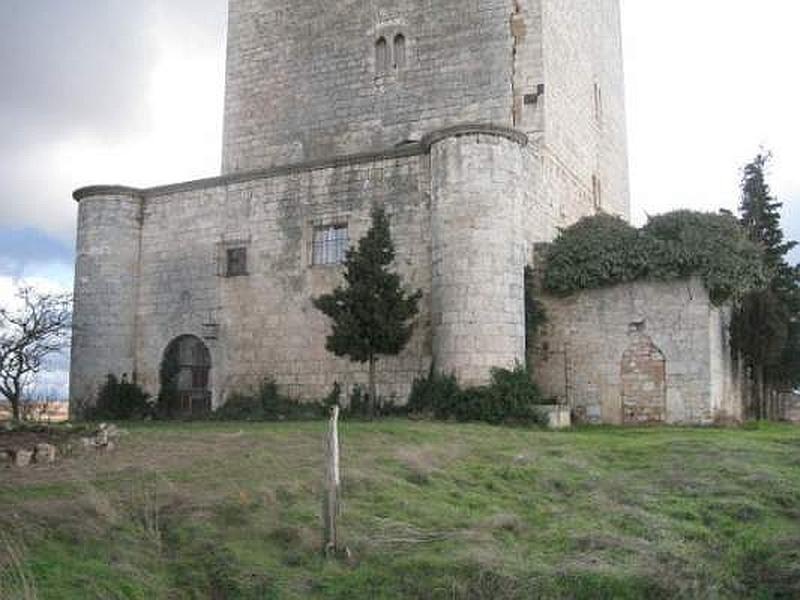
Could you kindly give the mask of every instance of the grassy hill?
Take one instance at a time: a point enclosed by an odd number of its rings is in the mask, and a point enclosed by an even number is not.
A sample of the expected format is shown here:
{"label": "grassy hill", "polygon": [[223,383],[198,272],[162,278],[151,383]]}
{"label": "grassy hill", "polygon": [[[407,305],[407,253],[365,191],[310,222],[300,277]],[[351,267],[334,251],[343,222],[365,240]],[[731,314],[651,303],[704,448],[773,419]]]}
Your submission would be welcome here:
{"label": "grassy hill", "polygon": [[800,428],[774,425],[750,429],[588,429],[562,433],[468,425],[413,423],[400,420],[342,426],[344,505],[340,528],[354,556],[347,562],[327,562],[319,556],[323,424],[157,424],[132,427],[115,453],[79,456],[52,467],[0,471],[0,598],[127,598],[493,598],[800,598]]}

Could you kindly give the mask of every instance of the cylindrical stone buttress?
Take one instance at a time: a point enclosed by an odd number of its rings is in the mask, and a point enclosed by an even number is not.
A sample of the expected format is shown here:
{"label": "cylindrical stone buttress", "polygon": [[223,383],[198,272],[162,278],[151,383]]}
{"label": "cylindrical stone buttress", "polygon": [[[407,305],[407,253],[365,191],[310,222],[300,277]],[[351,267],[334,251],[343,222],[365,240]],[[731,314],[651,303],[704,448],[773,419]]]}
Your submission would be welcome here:
{"label": "cylindrical stone buttress", "polygon": [[95,403],[98,389],[110,373],[121,379],[125,375],[131,380],[135,377],[136,308],[141,236],[143,199],[136,191],[124,188],[88,188],[77,192],[74,196],[79,203],[77,237],[70,381],[70,399],[72,411]]}
{"label": "cylindrical stone buttress", "polygon": [[432,305],[434,360],[438,371],[455,374],[464,385],[484,384],[489,378],[492,367],[512,368],[525,361],[524,288],[525,247],[523,232],[523,193],[519,185],[524,164],[524,141],[506,131],[498,131],[449,136],[431,143],[432,216]]}

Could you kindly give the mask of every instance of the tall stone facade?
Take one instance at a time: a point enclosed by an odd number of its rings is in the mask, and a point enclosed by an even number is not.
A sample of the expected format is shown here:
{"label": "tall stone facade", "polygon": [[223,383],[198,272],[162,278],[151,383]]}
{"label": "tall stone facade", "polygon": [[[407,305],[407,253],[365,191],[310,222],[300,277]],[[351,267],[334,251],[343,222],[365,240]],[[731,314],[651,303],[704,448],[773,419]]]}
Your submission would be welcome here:
{"label": "tall stone facade", "polygon": [[230,0],[222,175],[208,179],[148,189],[98,185],[76,191],[79,212],[71,386],[73,402],[91,402],[107,374],[126,375],[157,395],[165,356],[174,356],[186,387],[188,407],[222,404],[229,395],[273,376],[287,394],[300,398],[322,397],[338,381],[344,388],[366,380],[366,369],[325,352],[329,324],[310,301],[341,282],[340,251],[366,233],[373,204],[386,207],[397,252],[395,266],[408,286],[425,292],[412,341],[401,355],[379,361],[379,393],[404,400],[415,377],[426,374],[432,363],[470,383],[484,382],[493,366],[510,366],[525,360],[523,270],[533,259],[533,245],[552,240],[559,228],[600,210],[628,217],[629,207],[619,0],[336,0],[322,3],[281,0]]}

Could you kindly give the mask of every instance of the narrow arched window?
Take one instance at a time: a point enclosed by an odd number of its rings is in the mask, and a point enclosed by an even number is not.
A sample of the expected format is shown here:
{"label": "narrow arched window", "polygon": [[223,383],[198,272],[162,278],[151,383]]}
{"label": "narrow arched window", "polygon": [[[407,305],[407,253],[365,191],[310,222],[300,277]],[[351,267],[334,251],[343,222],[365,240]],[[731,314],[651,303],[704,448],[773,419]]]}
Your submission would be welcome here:
{"label": "narrow arched window", "polygon": [[375,51],[376,71],[379,75],[385,73],[389,67],[389,58],[388,45],[386,40],[384,37],[380,37],[375,44]]}
{"label": "narrow arched window", "polygon": [[394,39],[394,67],[397,69],[404,69],[406,65],[406,37],[402,34],[397,34]]}
{"label": "narrow arched window", "polygon": [[600,178],[596,174],[592,176],[592,189],[593,203],[595,211],[598,212],[602,211],[603,207],[602,200],[602,186]]}

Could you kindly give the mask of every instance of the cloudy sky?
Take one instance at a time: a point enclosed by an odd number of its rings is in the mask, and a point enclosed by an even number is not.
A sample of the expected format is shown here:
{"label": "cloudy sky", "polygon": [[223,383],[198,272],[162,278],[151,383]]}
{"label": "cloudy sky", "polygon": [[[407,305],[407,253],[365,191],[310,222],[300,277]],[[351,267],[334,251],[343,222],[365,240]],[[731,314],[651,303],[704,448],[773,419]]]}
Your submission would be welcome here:
{"label": "cloudy sky", "polygon": [[[76,205],[69,199],[72,189],[91,183],[120,183],[145,186],[216,174],[219,168],[224,69],[225,0],[0,0],[0,239],[0,297],[16,276],[71,286]],[[763,145],[775,154],[771,177],[775,193],[786,203],[785,227],[792,236],[800,239],[800,79],[796,76],[798,53],[796,26],[800,19],[800,3],[787,0],[674,0],[623,0],[633,217],[638,224],[648,215],[679,207],[702,209],[736,208],[739,170]]]}

